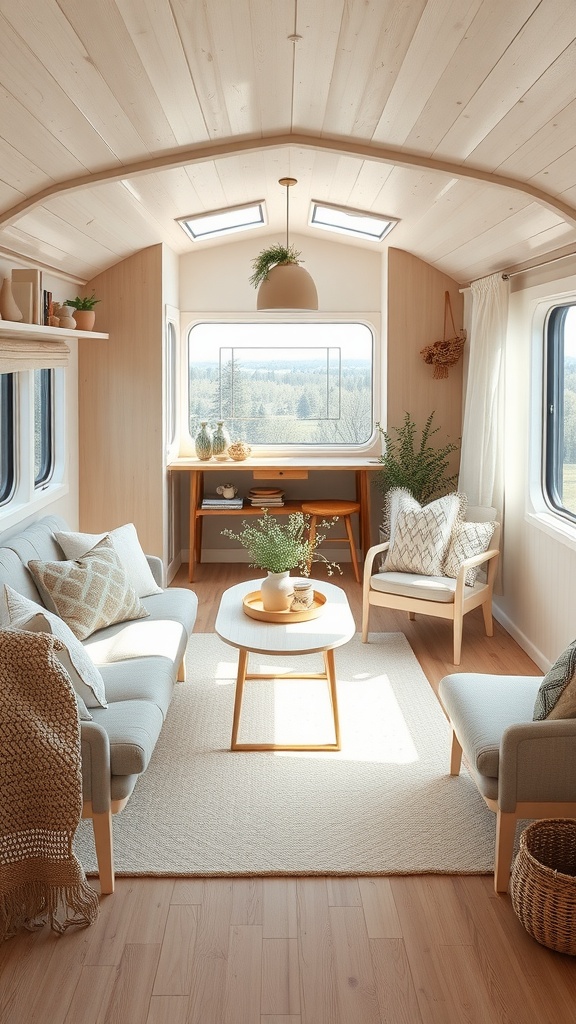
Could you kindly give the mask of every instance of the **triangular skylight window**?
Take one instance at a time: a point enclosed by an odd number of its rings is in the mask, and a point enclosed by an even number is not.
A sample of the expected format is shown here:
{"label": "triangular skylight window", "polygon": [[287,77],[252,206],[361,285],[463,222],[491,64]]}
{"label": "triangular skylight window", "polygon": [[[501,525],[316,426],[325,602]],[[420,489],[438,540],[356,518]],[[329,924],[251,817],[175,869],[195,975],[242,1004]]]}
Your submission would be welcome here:
{"label": "triangular skylight window", "polygon": [[309,224],[323,229],[365,238],[378,242],[382,240],[393,228],[399,220],[389,217],[385,217],[369,213],[322,203],[318,201],[312,201],[310,213]]}
{"label": "triangular skylight window", "polygon": [[176,219],[185,232],[195,241],[216,236],[250,229],[266,225],[266,213],[264,200],[255,203],[223,209],[197,215],[192,215]]}

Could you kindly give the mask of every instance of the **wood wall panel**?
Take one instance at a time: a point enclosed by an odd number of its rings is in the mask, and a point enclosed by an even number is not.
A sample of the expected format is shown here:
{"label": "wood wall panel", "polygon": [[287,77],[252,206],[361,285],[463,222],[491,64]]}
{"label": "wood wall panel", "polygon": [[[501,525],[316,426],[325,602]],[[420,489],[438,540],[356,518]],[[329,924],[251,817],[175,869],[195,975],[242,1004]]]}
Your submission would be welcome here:
{"label": "wood wall panel", "polygon": [[[461,328],[463,317],[463,298],[455,281],[411,254],[402,250],[391,248],[388,255],[387,406],[387,425],[389,430],[402,424],[405,412],[409,412],[419,429],[423,426],[429,414],[435,410],[434,425],[440,428],[436,439],[439,445],[460,439],[462,426],[463,359],[451,368],[446,379],[433,378],[433,367],[425,363],[420,353],[422,348],[443,338],[444,324],[444,292],[449,290],[457,332]],[[458,460],[455,454],[455,471]]]}
{"label": "wood wall panel", "polygon": [[162,365],[163,313],[162,288],[162,246],[156,245],[143,250],[93,279],[86,287],[86,295],[94,288],[101,301],[97,308],[97,328],[110,334],[108,342],[83,342],[79,347],[79,370],[80,530],[98,533],[134,521],[144,551],[162,557],[164,546],[163,508],[164,470],[162,435],[163,413]]}

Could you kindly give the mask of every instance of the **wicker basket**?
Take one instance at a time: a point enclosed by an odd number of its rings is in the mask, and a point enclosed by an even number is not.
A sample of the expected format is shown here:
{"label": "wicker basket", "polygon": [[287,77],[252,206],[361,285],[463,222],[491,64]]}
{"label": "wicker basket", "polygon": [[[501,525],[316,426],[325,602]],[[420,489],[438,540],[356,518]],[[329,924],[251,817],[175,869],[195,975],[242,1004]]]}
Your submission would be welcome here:
{"label": "wicker basket", "polygon": [[540,943],[558,952],[576,955],[576,819],[546,819],[534,822],[521,833],[519,852],[514,863],[511,881],[511,897],[514,911],[530,935]]}
{"label": "wicker basket", "polygon": [[[449,292],[445,291],[444,331],[443,339],[423,348],[420,353],[426,363],[434,366],[433,376],[437,379],[442,379],[448,377],[448,368],[456,363],[461,356],[466,339],[466,334],[464,330],[458,334],[455,328]],[[448,330],[448,317],[451,321],[453,336],[449,338],[446,337]]]}

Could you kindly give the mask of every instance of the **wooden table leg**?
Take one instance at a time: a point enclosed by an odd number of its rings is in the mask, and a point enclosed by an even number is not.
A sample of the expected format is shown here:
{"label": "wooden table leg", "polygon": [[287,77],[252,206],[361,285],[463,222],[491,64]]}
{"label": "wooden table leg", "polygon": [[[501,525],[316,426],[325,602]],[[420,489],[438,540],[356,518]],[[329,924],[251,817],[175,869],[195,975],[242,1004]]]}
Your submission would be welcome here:
{"label": "wooden table leg", "polygon": [[331,649],[323,652],[329,690],[332,707],[335,733],[335,749],[340,750],[341,746],[341,742],[338,707],[337,696],[336,677],[334,655],[334,650]]}
{"label": "wooden table leg", "polygon": [[190,498],[189,521],[189,582],[193,582],[195,560],[201,561],[197,554],[198,536],[197,537],[198,521],[196,512],[200,504],[200,499],[202,483],[202,475],[199,471],[192,470],[190,473]]}
{"label": "wooden table leg", "polygon": [[363,560],[364,560],[367,552],[371,545],[370,512],[370,492],[368,475],[368,471],[359,469],[356,473],[356,490],[357,500],[360,505],[360,542]]}
{"label": "wooden table leg", "polygon": [[240,719],[244,685],[246,678],[246,672],[248,663],[249,651],[240,648],[239,653],[235,697],[231,743],[230,749],[233,751],[239,749],[237,741]]}

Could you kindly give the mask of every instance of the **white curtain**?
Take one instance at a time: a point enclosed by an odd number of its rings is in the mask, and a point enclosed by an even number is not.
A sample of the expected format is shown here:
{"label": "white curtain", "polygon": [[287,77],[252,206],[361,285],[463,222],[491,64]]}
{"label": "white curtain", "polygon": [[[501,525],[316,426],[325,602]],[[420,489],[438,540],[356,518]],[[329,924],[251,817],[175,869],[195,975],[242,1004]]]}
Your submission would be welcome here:
{"label": "white curtain", "polygon": [[460,470],[458,489],[467,495],[469,505],[496,507],[498,520],[502,521],[504,480],[503,466],[504,392],[504,358],[508,311],[509,282],[503,280],[501,274],[495,274],[471,284],[472,300],[467,387],[465,397]]}

